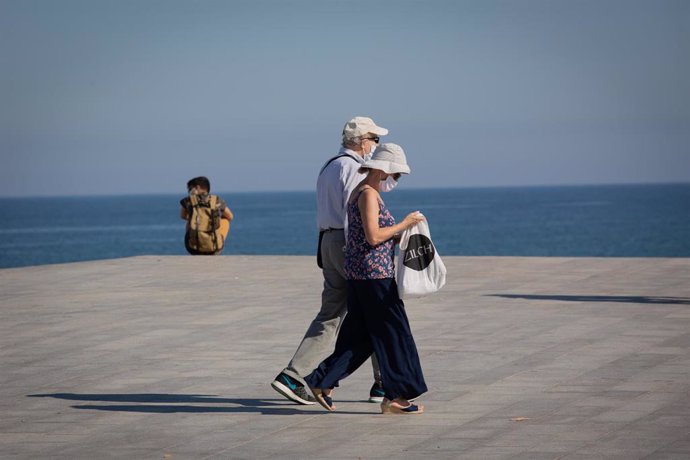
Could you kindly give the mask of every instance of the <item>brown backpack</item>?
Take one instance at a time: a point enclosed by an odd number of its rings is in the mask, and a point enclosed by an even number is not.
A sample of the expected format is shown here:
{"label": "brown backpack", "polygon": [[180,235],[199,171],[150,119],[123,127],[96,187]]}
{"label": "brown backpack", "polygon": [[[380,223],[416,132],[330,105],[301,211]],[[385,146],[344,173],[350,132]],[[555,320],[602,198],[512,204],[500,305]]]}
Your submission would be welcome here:
{"label": "brown backpack", "polygon": [[214,195],[196,195],[192,194],[190,197],[190,205],[187,211],[187,231],[185,237],[185,247],[190,254],[199,255],[212,255],[220,253],[224,246],[224,241],[220,229],[221,210],[218,197]]}

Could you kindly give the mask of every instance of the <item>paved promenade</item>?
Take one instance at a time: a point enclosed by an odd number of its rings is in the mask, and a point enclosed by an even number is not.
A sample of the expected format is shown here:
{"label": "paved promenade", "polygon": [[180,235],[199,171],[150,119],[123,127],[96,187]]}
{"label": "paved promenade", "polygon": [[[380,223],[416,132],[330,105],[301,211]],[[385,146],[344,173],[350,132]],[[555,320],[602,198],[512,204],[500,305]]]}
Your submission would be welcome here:
{"label": "paved promenade", "polygon": [[420,399],[427,407],[425,415],[385,416],[366,400],[372,380],[368,363],[336,389],[337,413],[288,403],[268,386],[290,357],[318,307],[322,279],[312,257],[236,256],[212,257],[148,256],[104,261],[0,270],[0,459],[568,459],[690,459],[690,259],[635,259],[444,257],[450,275],[444,291],[406,304],[430,391]]}

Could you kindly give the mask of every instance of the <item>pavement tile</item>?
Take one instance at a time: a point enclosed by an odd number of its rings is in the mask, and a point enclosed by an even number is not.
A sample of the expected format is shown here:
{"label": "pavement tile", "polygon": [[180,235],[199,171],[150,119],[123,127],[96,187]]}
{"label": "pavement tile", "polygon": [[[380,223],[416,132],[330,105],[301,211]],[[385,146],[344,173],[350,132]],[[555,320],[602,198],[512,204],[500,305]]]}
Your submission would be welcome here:
{"label": "pavement tile", "polygon": [[562,457],[562,452],[554,451],[556,452],[542,451],[527,451],[512,456],[510,460],[557,460]]}
{"label": "pavement tile", "polygon": [[643,457],[644,460],[688,460],[688,453],[679,453],[660,451],[662,452],[655,452],[647,456]]}

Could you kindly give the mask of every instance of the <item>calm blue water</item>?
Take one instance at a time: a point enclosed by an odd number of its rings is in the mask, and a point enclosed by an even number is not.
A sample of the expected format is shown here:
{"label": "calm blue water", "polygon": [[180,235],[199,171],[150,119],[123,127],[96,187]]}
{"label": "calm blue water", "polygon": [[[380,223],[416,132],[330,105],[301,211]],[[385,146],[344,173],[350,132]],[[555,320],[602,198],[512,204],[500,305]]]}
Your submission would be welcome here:
{"label": "calm blue water", "polygon": [[[690,257],[690,184],[682,185],[649,185],[406,190],[402,187],[383,196],[396,219],[401,219],[410,211],[419,209],[427,216],[434,241],[441,255],[557,256],[668,257]],[[184,223],[179,217],[179,195],[153,195],[145,196],[33,198],[0,199],[0,267],[14,267],[141,255],[186,255],[183,245]],[[221,194],[236,215],[224,254],[276,254],[311,255],[315,252],[317,237],[315,226],[315,195],[311,192]]]}

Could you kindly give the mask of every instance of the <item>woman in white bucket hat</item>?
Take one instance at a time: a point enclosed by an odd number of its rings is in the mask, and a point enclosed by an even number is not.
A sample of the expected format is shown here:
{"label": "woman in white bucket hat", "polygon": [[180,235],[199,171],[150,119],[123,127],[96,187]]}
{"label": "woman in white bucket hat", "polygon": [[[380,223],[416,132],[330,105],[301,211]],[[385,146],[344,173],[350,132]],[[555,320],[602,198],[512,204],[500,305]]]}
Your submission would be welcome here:
{"label": "woman in white bucket hat", "polygon": [[345,254],[345,272],[348,278],[348,312],[339,331],[334,352],[319,365],[305,380],[319,403],[329,411],[336,410],[330,393],[340,380],[354,372],[374,352],[378,358],[385,395],[381,408],[383,414],[418,414],[423,412],[424,406],[410,402],[427,391],[417,351],[403,304],[398,294],[393,261],[395,245],[402,231],[415,225],[425,218],[418,211],[408,214],[403,221],[397,224],[382,200],[380,192],[392,190],[401,175],[411,173],[403,149],[396,144],[386,143],[377,147],[371,158],[361,165],[367,176],[353,191],[348,204],[348,233]]}

